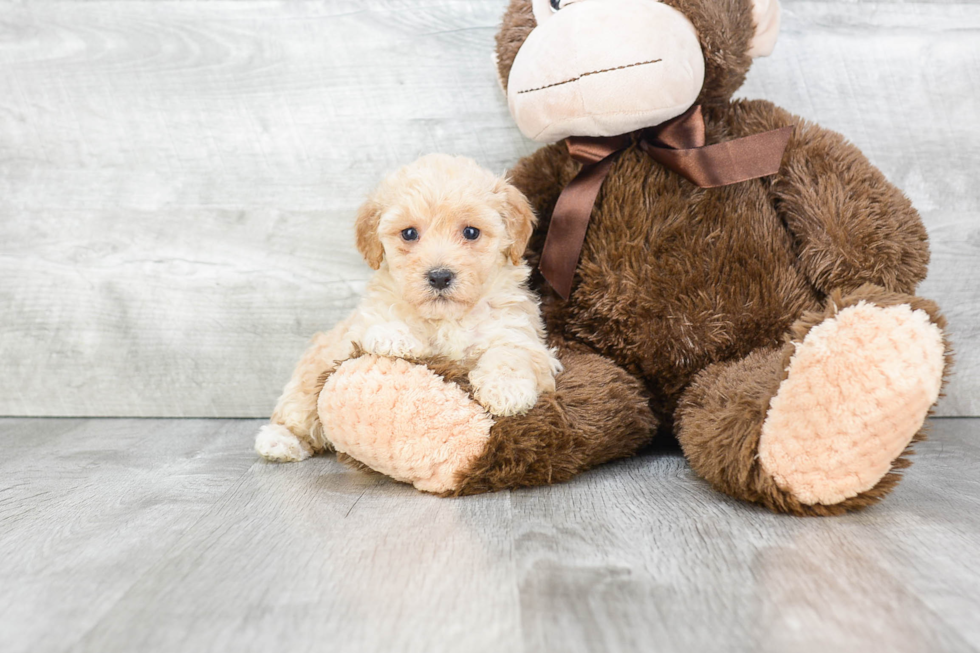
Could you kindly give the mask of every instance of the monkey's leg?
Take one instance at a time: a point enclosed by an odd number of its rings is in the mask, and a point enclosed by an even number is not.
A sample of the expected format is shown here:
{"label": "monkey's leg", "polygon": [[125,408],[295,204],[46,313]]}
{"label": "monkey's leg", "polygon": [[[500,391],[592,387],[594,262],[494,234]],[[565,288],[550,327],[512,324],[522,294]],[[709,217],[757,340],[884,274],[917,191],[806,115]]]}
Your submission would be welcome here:
{"label": "monkey's leg", "polygon": [[657,422],[649,408],[647,398],[639,381],[607,359],[594,353],[564,350],[559,356],[565,370],[556,378],[556,392],[542,395],[535,407],[526,415],[498,419],[491,430],[489,440],[483,454],[459,474],[460,483],[452,493],[462,495],[493,491],[515,487],[542,485],[566,481],[585,470],[608,461],[630,456],[650,442],[655,432]]}
{"label": "monkey's leg", "polygon": [[945,322],[932,302],[866,285],[851,294],[832,293],[824,309],[803,315],[792,327],[784,348],[759,350],[740,360],[713,364],[700,373],[685,392],[677,410],[677,436],[693,469],[719,490],[739,499],[760,503],[776,511],[807,515],[837,514],[878,502],[901,479],[897,471],[910,465],[904,456],[910,443],[922,438],[923,423],[938,396],[951,358],[943,331]]}
{"label": "monkey's leg", "polygon": [[526,414],[494,419],[472,398],[465,371],[438,364],[422,365],[399,359],[365,356],[345,362],[327,381],[320,396],[319,414],[342,460],[351,459],[419,489],[448,496],[481,493],[517,487],[562,482],[591,467],[613,459],[631,455],[652,439],[656,425],[641,383],[609,360],[590,352],[565,350],[558,355],[565,369],[556,377],[556,392],[541,394],[536,405]]}

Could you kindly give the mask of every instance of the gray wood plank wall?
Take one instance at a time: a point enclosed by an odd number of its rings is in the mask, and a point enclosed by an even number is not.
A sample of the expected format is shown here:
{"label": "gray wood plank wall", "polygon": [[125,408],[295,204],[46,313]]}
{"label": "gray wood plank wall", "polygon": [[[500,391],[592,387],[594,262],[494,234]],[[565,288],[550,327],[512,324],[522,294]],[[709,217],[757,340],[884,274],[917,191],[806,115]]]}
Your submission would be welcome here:
{"label": "gray wood plank wall", "polygon": [[[512,125],[491,64],[492,39],[506,0],[330,0],[306,2],[0,2],[0,415],[266,416],[307,338],[351,310],[369,273],[352,247],[351,213],[383,172],[431,150],[465,154],[500,172],[535,148]],[[847,135],[916,202],[930,231],[935,259],[921,294],[937,299],[945,309],[958,353],[958,369],[939,414],[980,416],[980,122],[980,7],[976,3],[785,1],[782,36],[774,56],[758,61],[740,95],[765,98]]]}

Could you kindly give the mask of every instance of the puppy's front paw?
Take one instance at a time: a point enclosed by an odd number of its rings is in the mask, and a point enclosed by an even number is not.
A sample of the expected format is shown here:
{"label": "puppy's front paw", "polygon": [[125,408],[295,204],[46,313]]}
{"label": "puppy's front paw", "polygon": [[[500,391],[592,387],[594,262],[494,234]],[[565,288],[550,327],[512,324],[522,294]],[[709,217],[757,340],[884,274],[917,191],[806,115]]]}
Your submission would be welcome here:
{"label": "puppy's front paw", "polygon": [[490,413],[497,416],[510,416],[526,413],[537,403],[538,395],[536,384],[533,379],[510,375],[471,375],[470,379],[474,386],[474,395],[477,401]]}
{"label": "puppy's front paw", "polygon": [[371,326],[366,332],[362,340],[361,345],[366,352],[382,356],[398,357],[400,358],[411,357],[417,358],[422,356],[424,348],[423,344],[411,334],[408,326],[400,321]]}
{"label": "puppy's front paw", "polygon": [[276,462],[296,462],[304,460],[312,455],[312,450],[308,444],[296,436],[283,425],[275,424],[270,424],[262,427],[256,437],[255,446],[255,451],[265,459]]}

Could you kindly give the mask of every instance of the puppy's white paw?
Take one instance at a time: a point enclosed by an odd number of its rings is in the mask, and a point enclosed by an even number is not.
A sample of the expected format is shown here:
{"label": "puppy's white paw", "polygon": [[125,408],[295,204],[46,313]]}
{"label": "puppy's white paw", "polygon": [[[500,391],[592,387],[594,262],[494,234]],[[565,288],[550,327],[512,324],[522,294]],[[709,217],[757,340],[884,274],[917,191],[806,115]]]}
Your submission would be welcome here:
{"label": "puppy's white paw", "polygon": [[474,386],[474,395],[477,401],[490,413],[497,416],[509,416],[522,414],[528,411],[537,403],[538,395],[536,384],[533,379],[510,375],[471,375],[470,379]]}
{"label": "puppy's white paw", "polygon": [[371,326],[366,332],[362,340],[361,345],[366,352],[382,356],[401,357],[413,357],[417,358],[423,355],[424,345],[412,335],[408,326],[401,322],[391,322]]}
{"label": "puppy's white paw", "polygon": [[265,459],[276,462],[296,462],[304,460],[313,454],[310,446],[288,430],[284,425],[270,424],[262,427],[256,437],[255,446],[255,451]]}

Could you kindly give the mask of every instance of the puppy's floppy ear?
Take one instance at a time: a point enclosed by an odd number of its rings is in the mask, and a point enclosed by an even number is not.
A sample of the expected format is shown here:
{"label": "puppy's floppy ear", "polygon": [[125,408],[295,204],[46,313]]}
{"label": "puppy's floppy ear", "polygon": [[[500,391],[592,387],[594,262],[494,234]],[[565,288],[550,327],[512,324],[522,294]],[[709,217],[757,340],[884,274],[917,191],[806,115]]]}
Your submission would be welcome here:
{"label": "puppy's floppy ear", "polygon": [[505,253],[516,266],[520,263],[537,221],[534,212],[525,196],[505,179],[499,179],[497,191],[504,196],[504,207],[500,210],[510,242]]}
{"label": "puppy's floppy ear", "polygon": [[358,250],[372,269],[378,270],[384,257],[384,250],[378,232],[380,220],[384,207],[374,198],[369,199],[359,208],[355,223],[356,246]]}

